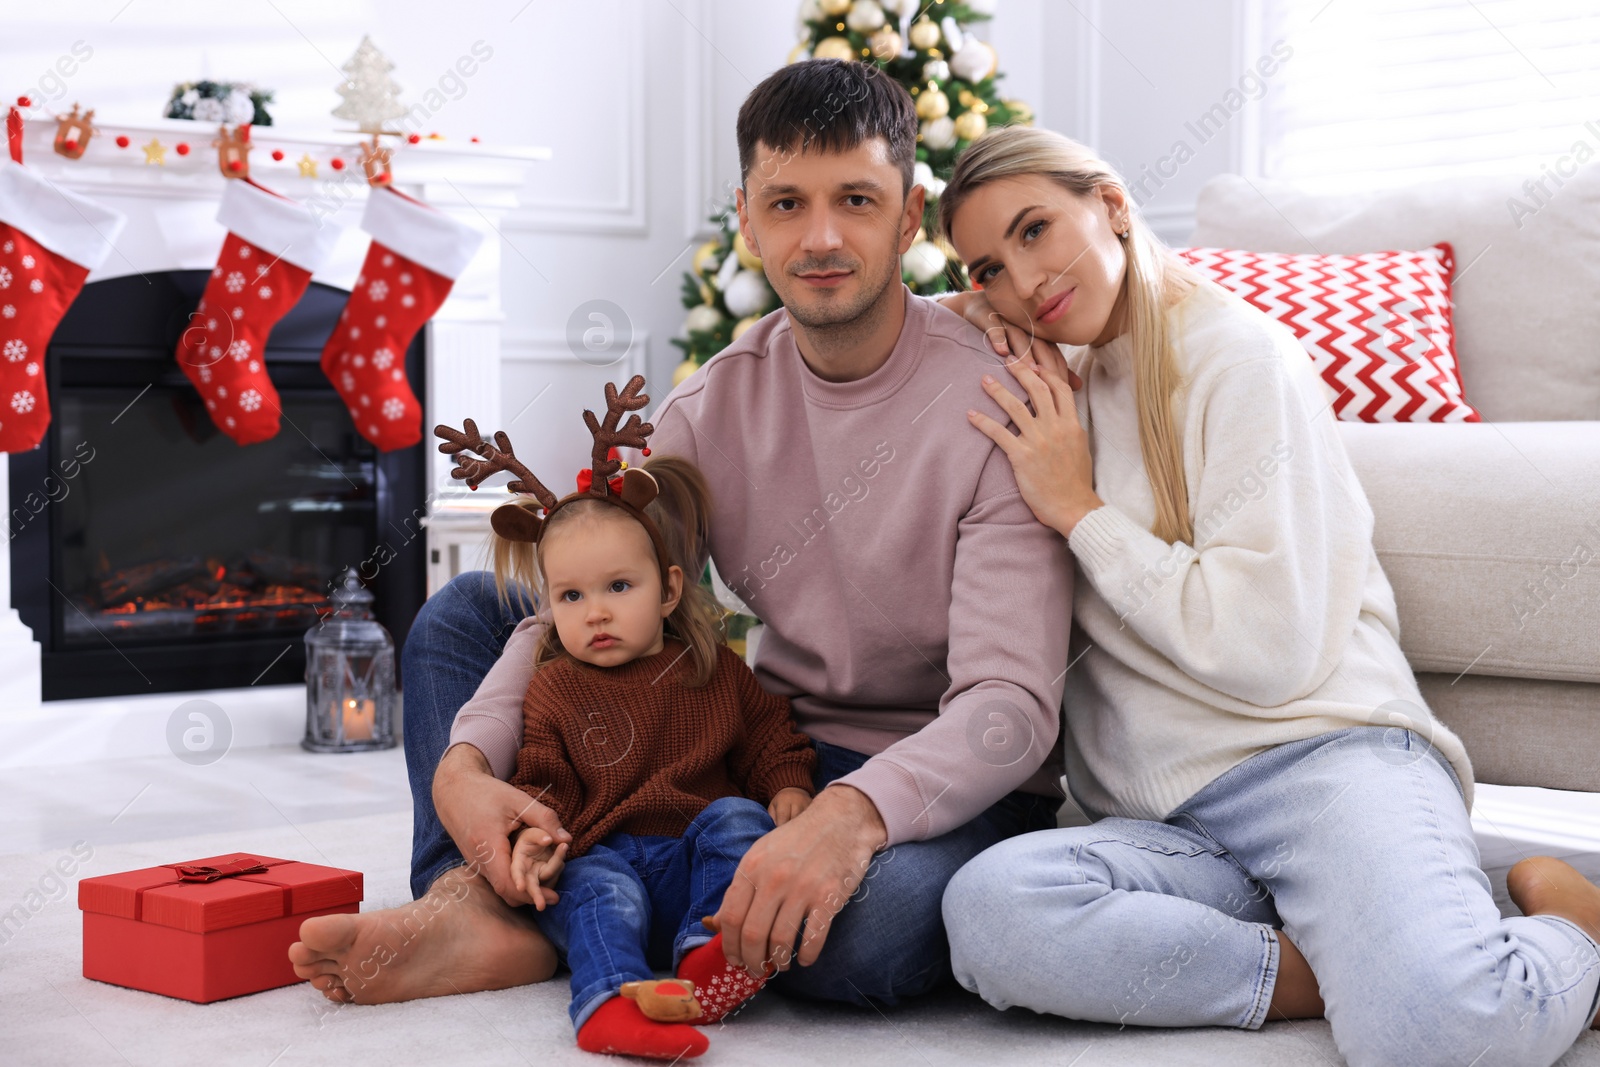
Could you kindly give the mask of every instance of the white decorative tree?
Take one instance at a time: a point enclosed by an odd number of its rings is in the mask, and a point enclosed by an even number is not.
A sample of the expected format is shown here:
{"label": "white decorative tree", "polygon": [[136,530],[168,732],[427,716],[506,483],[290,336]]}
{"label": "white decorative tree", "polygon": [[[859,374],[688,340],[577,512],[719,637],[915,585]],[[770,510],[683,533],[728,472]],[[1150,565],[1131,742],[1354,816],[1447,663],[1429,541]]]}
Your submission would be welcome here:
{"label": "white decorative tree", "polygon": [[363,133],[382,133],[386,122],[404,116],[408,110],[399,102],[400,86],[388,75],[395,65],[364,35],[356,51],[341,68],[350,78],[336,90],[345,99],[332,113],[336,117],[357,122]]}

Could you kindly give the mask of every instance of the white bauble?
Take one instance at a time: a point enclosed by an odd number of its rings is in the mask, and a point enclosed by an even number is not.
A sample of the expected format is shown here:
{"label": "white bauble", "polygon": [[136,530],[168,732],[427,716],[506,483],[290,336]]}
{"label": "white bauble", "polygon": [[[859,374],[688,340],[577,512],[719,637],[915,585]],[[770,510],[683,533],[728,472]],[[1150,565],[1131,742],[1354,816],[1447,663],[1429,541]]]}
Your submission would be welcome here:
{"label": "white bauble", "polygon": [[798,18],[802,24],[816,21],[823,17],[823,12],[818,0],[802,0],[798,14]]}
{"label": "white bauble", "polygon": [[764,312],[774,295],[762,274],[748,270],[740,270],[723,290],[724,302],[730,313],[738,319]]}
{"label": "white bauble", "polygon": [[941,178],[935,177],[925,186],[927,197],[935,199],[941,196],[947,184],[945,180]]}
{"label": "white bauble", "polygon": [[845,20],[848,27],[857,33],[866,34],[883,26],[886,20],[884,10],[876,0],[855,0]]}
{"label": "white bauble", "polygon": [[947,261],[944,253],[934,244],[928,241],[919,241],[911,246],[902,257],[902,266],[919,285],[927,284],[937,278],[945,268]]}
{"label": "white bauble", "polygon": [[904,16],[915,13],[921,7],[920,0],[880,0],[881,6],[888,12],[898,16]]}
{"label": "white bauble", "polygon": [[247,93],[239,90],[234,90],[224,99],[223,104],[226,115],[226,121],[235,125],[244,124],[252,122],[255,111],[254,105]]}
{"label": "white bauble", "polygon": [[226,109],[220,100],[213,98],[202,98],[193,105],[191,114],[194,120],[205,122],[223,122],[226,117]]}
{"label": "white bauble", "polygon": [[996,52],[987,43],[969,36],[962,46],[949,60],[950,69],[958,77],[975,84],[994,74],[997,64]]}
{"label": "white bauble", "polygon": [[950,76],[950,68],[944,59],[934,59],[929,61],[924,65],[921,78],[925,81],[931,81],[942,83],[948,80]]}
{"label": "white bauble", "polygon": [[940,118],[922,123],[921,131],[923,144],[931,150],[942,150],[952,147],[957,140],[953,121],[948,115]]}
{"label": "white bauble", "polygon": [[690,310],[686,316],[684,326],[686,332],[715,330],[724,320],[724,316],[715,307],[708,305],[699,305]]}
{"label": "white bauble", "polygon": [[934,179],[934,174],[931,167],[925,162],[919,161],[914,164],[913,175],[913,184],[921,185],[925,187],[929,186]]}

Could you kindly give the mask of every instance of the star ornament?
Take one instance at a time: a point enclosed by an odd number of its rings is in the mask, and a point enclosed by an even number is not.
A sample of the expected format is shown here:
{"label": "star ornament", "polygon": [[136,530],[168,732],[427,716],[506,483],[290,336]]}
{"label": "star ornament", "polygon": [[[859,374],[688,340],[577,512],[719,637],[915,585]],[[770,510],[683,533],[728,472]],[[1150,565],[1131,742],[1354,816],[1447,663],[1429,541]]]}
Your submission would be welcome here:
{"label": "star ornament", "polygon": [[142,146],[145,157],[144,163],[164,166],[166,148],[154,137],[150,143]]}
{"label": "star ornament", "polygon": [[317,177],[317,165],[315,160],[306,152],[297,163],[300,177],[313,178]]}

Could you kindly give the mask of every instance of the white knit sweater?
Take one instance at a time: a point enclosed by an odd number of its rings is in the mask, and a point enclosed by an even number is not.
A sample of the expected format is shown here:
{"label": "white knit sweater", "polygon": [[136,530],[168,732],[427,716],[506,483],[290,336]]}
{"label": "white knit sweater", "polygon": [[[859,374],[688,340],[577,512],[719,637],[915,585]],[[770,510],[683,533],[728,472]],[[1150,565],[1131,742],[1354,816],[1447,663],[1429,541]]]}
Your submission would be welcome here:
{"label": "white knit sweater", "polygon": [[1160,819],[1230,768],[1267,748],[1356,725],[1405,725],[1405,717],[1451,761],[1471,801],[1473,776],[1464,747],[1428,710],[1399,646],[1396,603],[1373,546],[1373,515],[1336,430],[1329,391],[1290,331],[1216,285],[1205,282],[1168,313],[1184,383],[1175,405],[1195,534],[1192,543],[1167,543],[1151,533],[1156,507],[1140,455],[1129,335],[1101,347],[1063,350],[1086,384],[1076,395],[1079,417],[1089,429],[1096,493],[1106,503],[1076,525],[1068,541],[1078,566],[1065,697],[1067,778],[1074,796],[1090,815]]}

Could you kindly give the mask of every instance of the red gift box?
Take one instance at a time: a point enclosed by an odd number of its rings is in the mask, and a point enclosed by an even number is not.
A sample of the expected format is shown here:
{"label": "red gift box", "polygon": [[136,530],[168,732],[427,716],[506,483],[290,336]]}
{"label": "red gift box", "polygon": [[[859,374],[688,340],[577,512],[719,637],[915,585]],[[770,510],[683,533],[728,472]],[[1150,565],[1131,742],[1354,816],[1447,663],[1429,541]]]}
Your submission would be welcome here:
{"label": "red gift box", "polygon": [[357,912],[364,893],[361,872],[237,853],[80,880],[78,903],[83,915],[83,974],[87,978],[204,1003],[300,982],[286,956],[303,920],[312,916]]}

